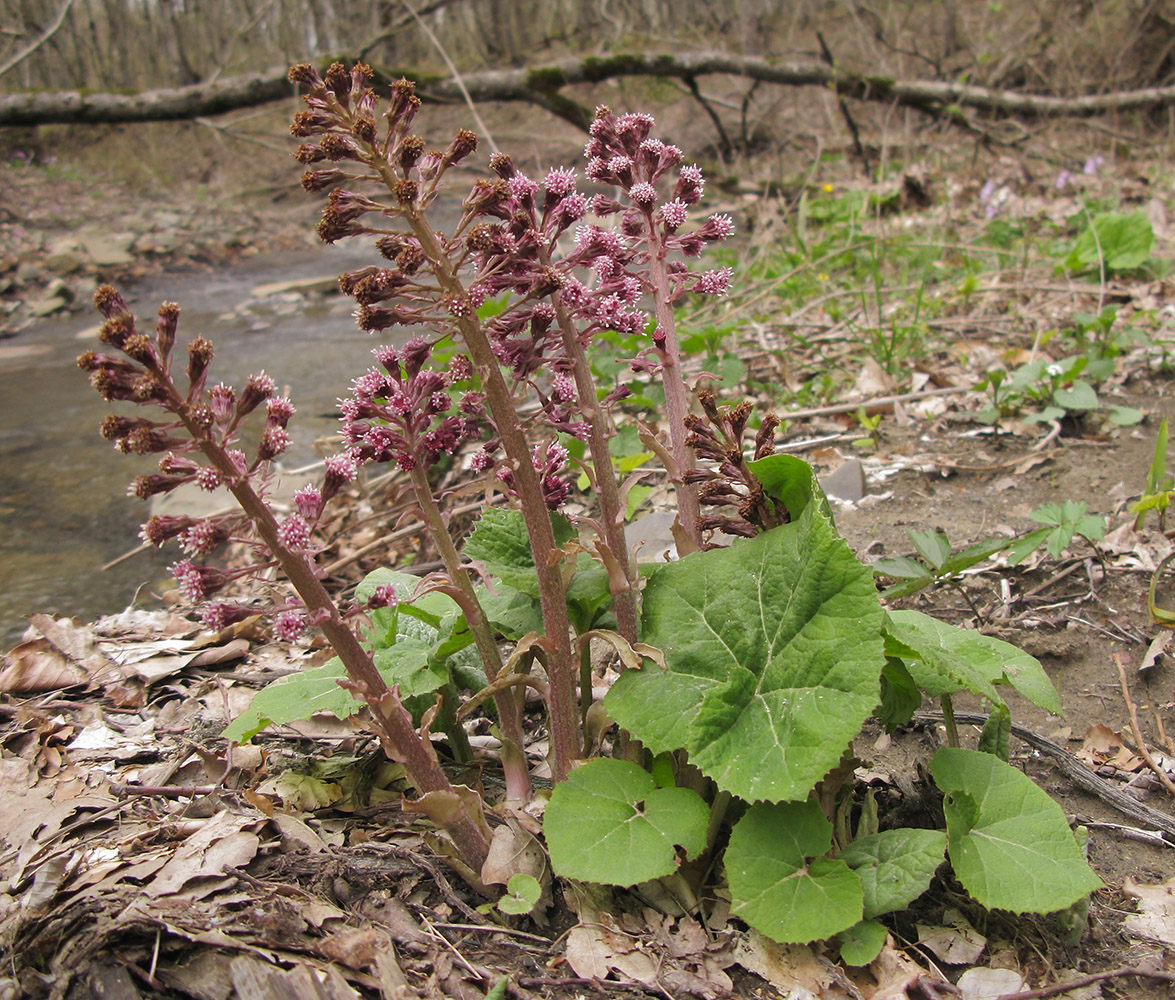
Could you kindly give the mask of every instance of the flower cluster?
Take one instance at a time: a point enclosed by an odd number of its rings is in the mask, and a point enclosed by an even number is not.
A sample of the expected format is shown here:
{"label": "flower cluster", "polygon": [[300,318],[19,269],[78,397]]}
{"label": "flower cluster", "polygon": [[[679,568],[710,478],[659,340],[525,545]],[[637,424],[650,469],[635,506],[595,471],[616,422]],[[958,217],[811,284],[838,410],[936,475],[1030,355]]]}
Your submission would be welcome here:
{"label": "flower cluster", "polygon": [[484,424],[484,406],[480,393],[458,389],[471,375],[466,358],[457,355],[446,374],[425,367],[434,345],[418,336],[399,349],[384,345],[372,351],[380,365],[352,381],[352,396],[341,401],[344,441],[356,461],[394,462],[401,470],[410,471],[419,465],[427,469],[443,455],[452,455],[461,444],[479,435]]}
{"label": "flower cluster", "polygon": [[[686,443],[703,465],[687,474],[687,480],[699,485],[699,503],[711,511],[701,518],[703,530],[719,530],[724,534],[751,537],[788,521],[789,513],[764,493],[761,483],[747,468],[742,441],[753,406],[748,400],[726,408],[717,406],[713,391],[702,389],[697,394],[703,410],[703,415],[691,414],[686,420],[690,432]],[[755,461],[774,452],[773,435],[779,421],[773,414],[765,414],[756,435],[751,457]]]}
{"label": "flower cluster", "polygon": [[[157,472],[136,477],[127,492],[144,500],[191,483],[208,492],[223,486],[248,493],[259,510],[197,518],[185,515],[153,515],[142,525],[141,538],[156,548],[174,541],[185,556],[170,567],[182,597],[193,604],[202,604],[201,617],[207,627],[219,629],[262,610],[252,605],[215,599],[233,582],[257,576],[275,565],[275,551],[254,530],[260,510],[273,525],[272,542],[290,555],[314,559],[313,532],[327,500],[356,475],[358,463],[351,455],[329,459],[322,487],[304,487],[294,495],[294,509],[279,520],[263,499],[271,488],[270,462],[286,450],[290,442],[288,425],[296,410],[288,397],[278,394],[275,380],[262,371],[249,376],[240,392],[225,383],[207,384],[214,351],[211,342],[196,336],[186,349],[186,390],[178,388],[172,374],[180,308],[169,301],[160,308],[153,337],[140,333],[128,305],[114,288],[103,285],[95,294],[95,303],[104,318],[98,338],[121,354],[86,351],[78,359],[78,366],[89,373],[92,386],[107,400],[132,402],[162,410],[165,420],[109,413],[100,423],[100,433],[120,451],[131,455],[160,454]],[[229,542],[246,546],[254,554],[251,565],[227,571],[207,562]],[[252,459],[238,446],[242,422],[257,410],[265,418]],[[284,604],[274,622],[281,634],[293,635],[294,612]]]}

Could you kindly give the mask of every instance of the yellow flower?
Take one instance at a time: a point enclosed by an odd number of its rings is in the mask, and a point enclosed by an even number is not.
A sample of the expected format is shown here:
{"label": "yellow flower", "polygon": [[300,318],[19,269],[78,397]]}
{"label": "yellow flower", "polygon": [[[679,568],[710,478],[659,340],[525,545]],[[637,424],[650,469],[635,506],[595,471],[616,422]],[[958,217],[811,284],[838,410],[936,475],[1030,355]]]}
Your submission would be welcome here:
{"label": "yellow flower", "polygon": [[833,185],[829,183],[822,184],[822,190],[826,193],[833,193]]}

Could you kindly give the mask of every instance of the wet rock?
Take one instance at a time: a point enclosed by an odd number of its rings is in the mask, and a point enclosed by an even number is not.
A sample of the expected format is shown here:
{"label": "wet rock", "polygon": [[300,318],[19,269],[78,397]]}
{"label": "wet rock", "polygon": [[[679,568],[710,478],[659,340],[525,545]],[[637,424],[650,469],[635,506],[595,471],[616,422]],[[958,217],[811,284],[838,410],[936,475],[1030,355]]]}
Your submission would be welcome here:
{"label": "wet rock", "polygon": [[338,276],[331,275],[292,280],[256,286],[251,292],[252,297],[262,298],[275,296],[293,292],[305,294],[309,293],[328,294],[338,292]]}
{"label": "wet rock", "polygon": [[81,268],[85,261],[82,250],[77,241],[71,238],[57,241],[50,246],[48,254],[44,261],[44,266],[53,273],[60,276],[68,275]]}
{"label": "wet rock", "polygon": [[29,315],[39,318],[51,315],[66,308],[73,299],[73,291],[62,279],[56,279],[45,288],[42,294],[29,305]]}
{"label": "wet rock", "polygon": [[100,268],[118,267],[130,264],[134,259],[130,251],[135,238],[133,233],[125,233],[112,234],[92,233],[83,235],[80,239],[81,249],[92,264]]}

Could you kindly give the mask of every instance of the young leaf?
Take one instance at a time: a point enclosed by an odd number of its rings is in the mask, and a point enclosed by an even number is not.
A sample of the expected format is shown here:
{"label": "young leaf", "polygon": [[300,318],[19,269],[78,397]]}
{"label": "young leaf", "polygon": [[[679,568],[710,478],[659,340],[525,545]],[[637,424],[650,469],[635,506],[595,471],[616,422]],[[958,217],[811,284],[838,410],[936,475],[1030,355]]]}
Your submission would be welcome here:
{"label": "young leaf", "polygon": [[791,455],[772,455],[765,458],[748,462],[747,467],[760,482],[769,496],[783,504],[789,513],[792,522],[798,521],[801,515],[814,499],[827,518],[833,521],[831,508],[812,466],[803,460]]}
{"label": "young leaf", "polygon": [[902,660],[895,657],[889,657],[882,673],[881,695],[880,706],[875,714],[890,733],[896,728],[909,722],[921,705],[922,693],[906,668]]}
{"label": "young leaf", "polygon": [[836,940],[840,947],[840,957],[847,965],[860,967],[870,964],[880,953],[886,942],[888,931],[883,925],[876,921],[867,919],[860,922],[837,935]]}
{"label": "young leaf", "polygon": [[1035,530],[1018,539],[1008,548],[1008,566],[1016,566],[1039,547],[1041,543],[1050,536],[1052,529],[1045,528]]}
{"label": "young leaf", "polygon": [[991,754],[1006,762],[1010,759],[1010,713],[1006,706],[993,706],[984,724],[978,744],[978,749],[983,752]]}
{"label": "young leaf", "polygon": [[857,839],[842,850],[839,856],[860,877],[864,895],[864,917],[869,918],[904,908],[928,888],[937,869],[945,860],[946,836],[942,831],[907,828],[897,828]]}
{"label": "young leaf", "polygon": [[917,551],[930,566],[936,570],[940,570],[950,555],[951,549],[948,539],[943,533],[935,531],[915,531],[907,528],[907,532]]}
{"label": "young leaf", "polygon": [[705,848],[709,809],[699,795],[688,788],[657,788],[652,775],[635,764],[611,758],[596,758],[572,771],[567,780],[556,786],[542,822],[554,870],[563,877],[613,885],[628,886],[672,874],[678,865],[674,846],[681,845],[690,858]]}
{"label": "young leaf", "polygon": [[496,904],[501,912],[512,915],[520,915],[530,913],[538,902],[542,893],[541,883],[532,875],[522,872],[516,872],[507,882],[507,893]]}
{"label": "young leaf", "polygon": [[1098,408],[1099,402],[1096,392],[1090,384],[1083,380],[1074,380],[1070,386],[1059,388],[1054,391],[1052,399],[1055,404],[1067,410],[1094,410]]}
{"label": "young leaf", "polygon": [[860,880],[842,860],[822,858],[831,845],[832,827],[816,802],[810,801],[779,804],[757,803],[734,826],[724,860],[733,903],[730,911],[766,936],[781,943],[801,943],[830,937],[856,924],[863,915],[863,894]]}
{"label": "young leaf", "polygon": [[807,506],[798,520],[725,548],[696,553],[661,568],[647,583],[642,616],[644,641],[664,651],[667,671],[651,665],[624,673],[608,694],[605,704],[612,718],[655,753],[686,748],[692,762],[723,788],[745,799],[801,800],[834,765],[877,703],[882,666],[881,611],[869,570],[862,566],[815,503]]}
{"label": "young leaf", "polygon": [[944,746],[930,762],[930,773],[945,794],[944,809],[947,823],[948,853],[957,877],[971,895],[984,906],[1023,912],[1047,913],[1067,908],[1103,884],[1088,866],[1059,805],[1023,773],[989,754]]}
{"label": "young leaf", "polygon": [[955,554],[945,561],[941,568],[944,574],[957,574],[983,561],[993,555],[1011,546],[1011,540],[1006,538],[992,538],[974,544]]}
{"label": "young leaf", "polygon": [[922,563],[908,557],[881,558],[868,565],[875,575],[891,577],[897,579],[912,581],[925,579],[928,583],[933,582],[933,578]]}
{"label": "young leaf", "polygon": [[1054,714],[1062,714],[1059,695],[1038,661],[1020,649],[999,639],[959,628],[915,611],[889,611],[885,628],[886,634],[915,655],[904,654],[899,648],[890,651],[902,659],[912,677],[929,696],[936,697],[965,689],[984,697],[997,706],[1005,703],[994,685],[1010,684],[1015,690],[1038,706]]}
{"label": "young leaf", "polygon": [[224,738],[237,742],[245,742],[270,725],[278,725],[306,719],[319,712],[327,712],[343,719],[359,711],[361,704],[345,689],[339,686],[339,681],[347,676],[341,660],[333,658],[319,667],[306,670],[280,678],[257,692],[246,709],[221,733]]}
{"label": "young leaf", "polygon": [[1066,268],[1073,271],[1096,268],[1102,259],[1109,270],[1127,270],[1139,267],[1149,258],[1154,240],[1153,228],[1145,213],[1140,210],[1130,213],[1099,213],[1079,238],[1064,263]]}

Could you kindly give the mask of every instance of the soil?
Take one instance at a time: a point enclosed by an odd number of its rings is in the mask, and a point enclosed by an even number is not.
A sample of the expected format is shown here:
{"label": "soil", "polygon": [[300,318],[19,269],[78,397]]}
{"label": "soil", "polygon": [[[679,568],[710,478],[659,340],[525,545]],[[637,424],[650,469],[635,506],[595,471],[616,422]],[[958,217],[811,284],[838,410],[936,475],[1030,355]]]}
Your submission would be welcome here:
{"label": "soil", "polygon": [[[0,795],[7,891],[0,893],[0,997],[428,996],[481,996],[505,974],[511,997],[705,995],[705,984],[647,987],[579,979],[562,957],[570,910],[556,905],[550,922],[487,918],[477,897],[432,852],[364,735],[321,718],[227,753],[217,733],[261,682],[323,655],[279,646],[256,624],[216,637],[205,636],[177,610],[131,613],[88,625],[37,618],[31,641],[5,657]],[[960,590],[944,584],[898,602],[1008,639],[1039,658],[1062,695],[1063,719],[1013,699],[1013,722],[1089,759],[1113,783],[1175,821],[1171,799],[1128,748],[1119,753],[1086,740],[1093,726],[1121,734],[1120,747],[1135,746],[1118,670],[1122,664],[1147,744],[1165,754],[1162,722],[1175,732],[1175,671],[1165,655],[1141,670],[1150,643],[1163,635],[1147,609],[1151,570],[1173,548],[1152,519],[1138,534],[1124,528],[1151,461],[1159,418],[1175,416],[1171,379],[1143,349],[1126,357],[1102,396],[1148,413],[1141,427],[1115,427],[1100,412],[1050,428],[1014,421],[995,431],[964,417],[980,400],[972,368],[947,344],[919,361],[920,374],[858,394],[861,399],[932,385],[956,386],[959,392],[890,404],[868,448],[851,444],[862,433],[851,415],[820,413],[791,420],[781,441],[827,473],[859,460],[868,481],[864,500],[836,506],[837,525],[862,558],[913,554],[907,530],[942,529],[954,548],[1032,527],[1028,514],[1045,502],[1080,501],[1109,520],[1110,539],[1096,547],[1074,542],[1059,560],[1037,554],[1013,570],[997,559],[966,575]],[[4,351],[22,349],[21,332],[41,309],[74,309],[97,279],[131,280],[174,267],[228,267],[238,255],[304,245],[313,213],[281,177],[289,169],[277,151],[263,149],[249,167],[205,141],[181,157],[174,138],[203,134],[196,126],[103,131],[87,150],[55,133],[38,135],[21,162],[12,144],[0,168]],[[960,972],[916,945],[919,925],[940,925],[957,909],[989,940],[979,965],[1015,969],[1036,987],[1125,966],[1172,970],[1172,945],[1127,929],[1124,921],[1139,905],[1126,888],[1175,878],[1175,835],[1140,842],[1128,829],[1144,825],[1078,787],[1055,759],[1014,738],[1013,759],[1089,830],[1089,860],[1106,885],[1094,895],[1081,945],[1067,947],[1055,922],[983,913],[944,881],[892,925],[895,939],[929,975],[957,981]],[[944,738],[935,720],[924,720],[891,735],[867,732],[855,749],[879,786],[914,796],[917,770]],[[740,350],[750,369],[786,384],[821,361],[796,351],[783,326],[769,326]],[[97,232],[129,233],[115,264],[96,263],[90,248],[67,246],[83,220]],[[1169,281],[1103,291],[1129,309],[1161,309],[1172,301]],[[957,164],[936,178],[974,216],[980,176]],[[976,316],[966,339],[1026,351],[1034,347],[1030,323],[1008,336],[983,333],[994,314]],[[1102,997],[1170,996],[1168,984],[1130,977],[1104,981]],[[1020,314],[1092,305],[1065,291],[1037,296],[1021,289]],[[737,996],[783,997],[778,986],[729,966]],[[351,561],[338,577],[342,583],[395,556],[385,549]],[[561,127],[532,157],[565,157],[576,138]],[[315,758],[338,767],[292,785],[279,779]],[[128,168],[128,142],[150,148],[166,182],[143,163]],[[656,912],[627,896],[613,903],[635,925]],[[491,122],[504,148],[519,129],[505,112]],[[58,679],[32,692],[12,679],[22,670]],[[1145,169],[1122,160],[1114,177],[1125,187]],[[730,187],[723,195],[751,222],[754,206]],[[380,529],[370,526],[336,555],[347,557]],[[350,517],[369,520],[368,497],[356,497]],[[860,349],[845,361],[854,373],[868,369]],[[141,661],[111,662],[118,650],[143,654]],[[820,996],[849,996],[831,981]],[[911,981],[909,996],[933,996]],[[963,725],[964,744],[978,731]]]}

